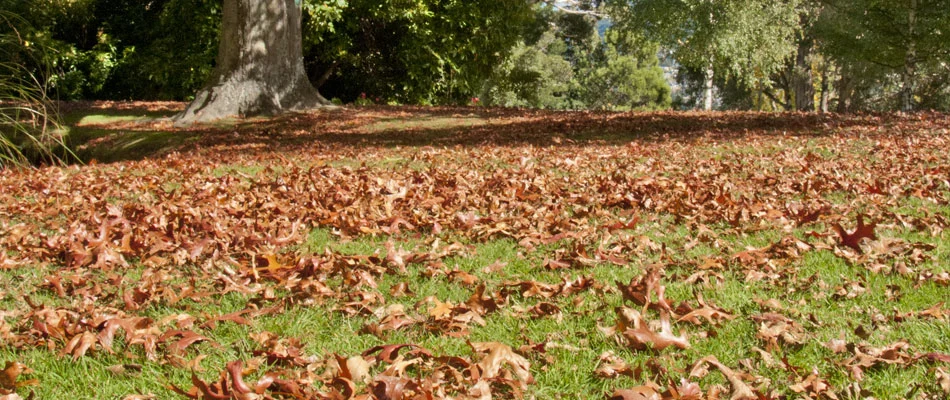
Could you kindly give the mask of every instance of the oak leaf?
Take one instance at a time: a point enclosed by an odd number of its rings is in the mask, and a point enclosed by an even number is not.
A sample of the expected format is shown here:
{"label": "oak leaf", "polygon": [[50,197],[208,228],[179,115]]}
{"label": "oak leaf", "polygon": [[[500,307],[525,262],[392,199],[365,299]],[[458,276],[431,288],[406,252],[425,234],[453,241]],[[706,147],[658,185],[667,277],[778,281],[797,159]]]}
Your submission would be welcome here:
{"label": "oak leaf", "polygon": [[852,232],[847,232],[840,224],[835,223],[832,227],[839,236],[842,245],[852,248],[860,254],[864,254],[860,246],[861,240],[867,238],[875,241],[877,238],[874,232],[877,223],[864,224],[864,215],[857,215],[857,228]]}

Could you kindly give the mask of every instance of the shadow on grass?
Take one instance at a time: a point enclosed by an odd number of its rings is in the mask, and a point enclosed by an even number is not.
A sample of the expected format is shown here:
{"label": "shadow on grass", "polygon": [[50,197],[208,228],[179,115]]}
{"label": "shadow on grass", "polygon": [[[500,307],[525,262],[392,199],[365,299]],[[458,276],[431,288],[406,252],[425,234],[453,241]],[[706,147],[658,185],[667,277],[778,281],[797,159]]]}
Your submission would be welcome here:
{"label": "shadow on grass", "polygon": [[731,141],[756,136],[795,137],[814,137],[867,131],[872,128],[900,123],[911,127],[917,121],[949,120],[942,114],[921,118],[893,114],[871,115],[848,115],[797,113],[719,112],[712,113],[688,112],[621,113],[476,108],[466,107],[360,107],[287,114],[272,118],[257,118],[223,122],[216,125],[180,129],[173,127],[167,119],[183,104],[175,103],[158,110],[149,109],[151,103],[139,103],[139,107],[132,106],[87,108],[76,107],[68,115],[71,145],[75,146],[81,159],[107,162],[157,157],[169,152],[211,148],[225,156],[232,152],[262,151],[300,154],[316,146],[333,148],[453,146],[576,146],[638,142],[651,143],[670,141]]}
{"label": "shadow on grass", "polygon": [[154,103],[124,103],[81,102],[61,104],[62,119],[68,130],[65,143],[73,150],[79,162],[112,162],[150,158],[186,148],[200,139],[201,135],[195,132],[181,132],[169,127],[168,119],[177,112],[177,103],[157,103],[160,107],[148,106]]}

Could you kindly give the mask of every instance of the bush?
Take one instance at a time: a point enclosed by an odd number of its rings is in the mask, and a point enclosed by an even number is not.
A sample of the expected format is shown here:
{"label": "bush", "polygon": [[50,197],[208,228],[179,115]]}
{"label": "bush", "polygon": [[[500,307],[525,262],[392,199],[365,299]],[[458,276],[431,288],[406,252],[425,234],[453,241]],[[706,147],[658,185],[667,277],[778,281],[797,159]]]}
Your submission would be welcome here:
{"label": "bush", "polygon": [[23,166],[42,163],[62,163],[70,154],[63,141],[62,130],[56,120],[56,115],[52,102],[48,99],[42,79],[28,69],[22,59],[33,56],[43,50],[23,40],[19,28],[25,22],[15,14],[0,10],[0,67],[0,169],[15,166]]}

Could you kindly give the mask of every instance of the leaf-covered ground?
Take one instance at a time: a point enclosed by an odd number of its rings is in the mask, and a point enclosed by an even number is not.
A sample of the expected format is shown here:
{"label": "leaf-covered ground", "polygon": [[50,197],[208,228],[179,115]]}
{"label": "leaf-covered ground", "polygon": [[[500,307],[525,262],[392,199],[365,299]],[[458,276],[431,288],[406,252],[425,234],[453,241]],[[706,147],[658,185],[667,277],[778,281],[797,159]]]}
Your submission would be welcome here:
{"label": "leaf-covered ground", "polygon": [[622,399],[945,398],[950,395],[950,156],[950,117],[941,114],[838,116],[744,113],[673,113],[623,114],[475,109],[383,108],[344,109],[184,130],[150,117],[180,109],[181,104],[97,104],[74,105],[68,112],[79,154],[94,161],[84,166],[0,171],[0,398],[163,398],[244,399],[613,398]]}

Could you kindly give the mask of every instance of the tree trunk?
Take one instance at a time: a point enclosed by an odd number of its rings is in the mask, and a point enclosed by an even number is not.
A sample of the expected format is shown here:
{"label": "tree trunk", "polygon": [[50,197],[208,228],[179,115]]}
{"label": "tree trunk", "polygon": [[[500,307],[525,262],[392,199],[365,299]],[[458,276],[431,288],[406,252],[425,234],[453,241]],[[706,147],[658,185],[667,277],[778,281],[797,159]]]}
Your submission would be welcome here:
{"label": "tree trunk", "polygon": [[916,72],[916,22],[917,0],[911,0],[911,4],[908,16],[908,37],[907,49],[905,55],[904,70],[902,76],[902,86],[900,92],[901,110],[906,112],[913,111],[915,107],[914,100],[914,95]]}
{"label": "tree trunk", "polygon": [[812,70],[809,61],[809,56],[811,52],[812,43],[810,39],[806,37],[801,39],[798,46],[794,67],[792,73],[791,85],[794,93],[794,105],[796,111],[805,111],[809,112],[814,111],[814,88],[812,80]]}
{"label": "tree trunk", "polygon": [[175,117],[176,124],[183,125],[199,122],[207,122],[227,117],[258,115],[272,115],[287,111],[308,109],[329,104],[310,83],[305,72],[302,55],[301,7],[298,0],[224,0],[222,28],[216,68],[207,86],[197,93],[193,102],[181,113]]}
{"label": "tree trunk", "polygon": [[852,65],[844,64],[839,67],[837,82],[836,80],[834,92],[838,95],[836,110],[837,113],[845,113],[854,111],[853,106],[855,94],[855,85],[854,78],[851,77],[858,72]]}
{"label": "tree trunk", "polygon": [[829,79],[827,60],[825,64],[821,71],[820,94],[820,113],[828,113],[829,109],[830,90]]}
{"label": "tree trunk", "polygon": [[704,72],[705,72],[704,80],[703,109],[706,111],[711,111],[713,107],[713,99],[714,77],[714,72],[713,67],[711,62],[706,68]]}

